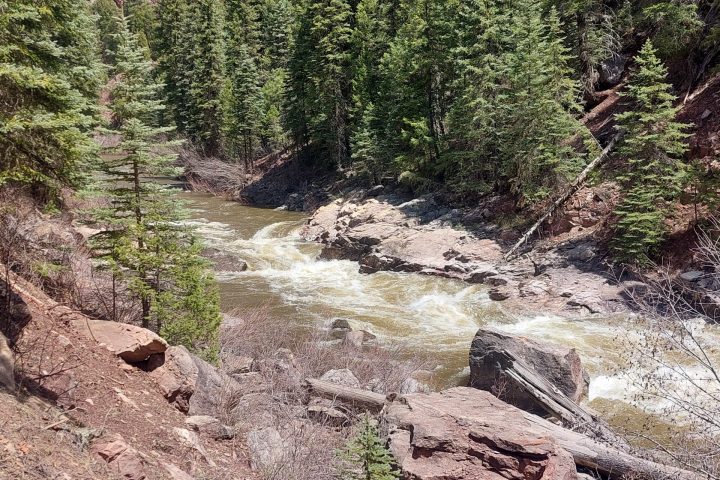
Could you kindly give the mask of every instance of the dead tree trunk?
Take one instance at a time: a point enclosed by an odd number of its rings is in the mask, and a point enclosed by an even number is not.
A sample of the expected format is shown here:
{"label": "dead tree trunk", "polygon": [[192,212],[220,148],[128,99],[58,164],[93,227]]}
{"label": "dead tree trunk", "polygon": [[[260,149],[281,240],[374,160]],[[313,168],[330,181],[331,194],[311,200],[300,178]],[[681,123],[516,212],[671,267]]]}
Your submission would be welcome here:
{"label": "dead tree trunk", "polygon": [[318,395],[335,400],[336,399],[344,403],[374,411],[378,411],[382,409],[386,402],[386,396],[381,394],[365,390],[357,389],[315,379],[307,379],[306,382],[310,390]]}
{"label": "dead tree trunk", "polygon": [[524,411],[523,415],[527,421],[543,430],[556,441],[558,445],[570,453],[573,457],[576,464],[591,469],[607,476],[612,479],[633,478],[637,477],[658,480],[700,480],[706,477],[689,471],[657,463],[633,456],[620,450],[612,448],[597,442],[580,433],[565,429]]}
{"label": "dead tree trunk", "polygon": [[582,185],[586,180],[590,173],[604,162],[607,158],[612,150],[622,137],[622,133],[617,133],[611,140],[599,156],[594,159],[580,174],[572,183],[565,193],[555,200],[544,214],[539,219],[520,239],[508,252],[505,256],[506,261],[514,257],[515,253],[536,231],[539,227],[553,215],[555,211],[569,199]]}

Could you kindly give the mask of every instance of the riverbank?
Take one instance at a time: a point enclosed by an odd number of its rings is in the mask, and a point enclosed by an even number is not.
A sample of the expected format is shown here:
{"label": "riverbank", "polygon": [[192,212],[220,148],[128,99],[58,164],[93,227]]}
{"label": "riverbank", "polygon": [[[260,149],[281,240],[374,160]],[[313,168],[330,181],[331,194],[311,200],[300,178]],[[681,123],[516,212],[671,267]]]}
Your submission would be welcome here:
{"label": "riverbank", "polygon": [[361,272],[371,274],[382,270],[408,272],[445,277],[488,286],[490,299],[503,303],[504,308],[517,313],[539,312],[576,317],[588,314],[609,314],[629,311],[625,290],[634,286],[634,282],[617,282],[605,262],[601,247],[590,230],[558,242],[548,242],[509,262],[503,258],[511,242],[504,240],[502,229],[493,223],[468,223],[470,212],[443,206],[431,194],[407,201],[398,195],[377,188],[368,190],[355,190],[346,198],[338,199],[320,208],[313,214],[303,232],[304,237],[324,244],[322,258],[349,259],[359,262]]}
{"label": "riverbank", "polygon": [[532,242],[533,249],[509,262],[502,257],[521,234],[525,222],[514,218],[506,199],[492,196],[473,208],[460,208],[451,204],[439,193],[415,197],[397,187],[361,188],[356,181],[325,172],[303,171],[298,160],[287,154],[264,160],[253,174],[241,175],[236,171],[217,174],[220,169],[196,161],[192,156],[185,161],[189,183],[195,190],[204,191],[245,204],[306,212],[311,215],[302,237],[323,244],[321,258],[353,260],[359,263],[359,270],[366,275],[380,271],[409,272],[455,279],[488,286],[491,300],[502,302],[503,309],[520,315],[538,311],[569,317],[627,312],[633,308],[627,291],[639,285],[625,277],[618,281],[610,263],[606,262],[605,221],[611,211],[616,192],[612,186],[581,189],[547,228],[548,236]]}

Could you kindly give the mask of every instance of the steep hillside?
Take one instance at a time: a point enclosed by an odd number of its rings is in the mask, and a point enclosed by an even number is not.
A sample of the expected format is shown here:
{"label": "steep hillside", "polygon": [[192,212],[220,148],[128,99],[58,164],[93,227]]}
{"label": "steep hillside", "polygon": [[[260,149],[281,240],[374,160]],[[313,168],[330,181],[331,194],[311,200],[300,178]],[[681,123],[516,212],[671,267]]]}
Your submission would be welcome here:
{"label": "steep hillside", "polygon": [[[91,320],[79,313],[58,304],[38,289],[15,275],[10,274],[11,307],[2,313],[25,325],[16,345],[17,390],[0,392],[0,405],[3,415],[0,437],[0,478],[15,479],[172,479],[203,478],[208,479],[253,478],[242,443],[231,439],[218,441],[205,434],[194,432],[186,422],[187,417],[169,403],[149,373],[127,363],[81,332],[82,325]],[[2,282],[3,297],[8,294],[8,285]]]}

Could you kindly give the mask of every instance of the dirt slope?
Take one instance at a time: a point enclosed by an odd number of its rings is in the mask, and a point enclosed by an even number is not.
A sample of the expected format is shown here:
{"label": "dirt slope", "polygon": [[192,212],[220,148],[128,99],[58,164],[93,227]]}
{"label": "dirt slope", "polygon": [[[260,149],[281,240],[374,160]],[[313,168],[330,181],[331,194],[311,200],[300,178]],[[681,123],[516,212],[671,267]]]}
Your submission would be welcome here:
{"label": "dirt slope", "polygon": [[[197,479],[252,479],[243,445],[236,440],[217,441],[200,435],[198,445],[192,446],[174,429],[187,429],[184,416],[167,402],[148,373],[126,364],[102,346],[80,335],[71,324],[86,317],[57,304],[35,287],[15,276],[10,276],[14,292],[12,308],[5,311],[26,324],[16,346],[17,393],[0,392],[0,479],[93,479],[98,478]],[[104,449],[125,462],[106,463],[96,452]],[[122,470],[126,477],[118,476],[118,470]],[[136,473],[129,477],[127,470]]]}

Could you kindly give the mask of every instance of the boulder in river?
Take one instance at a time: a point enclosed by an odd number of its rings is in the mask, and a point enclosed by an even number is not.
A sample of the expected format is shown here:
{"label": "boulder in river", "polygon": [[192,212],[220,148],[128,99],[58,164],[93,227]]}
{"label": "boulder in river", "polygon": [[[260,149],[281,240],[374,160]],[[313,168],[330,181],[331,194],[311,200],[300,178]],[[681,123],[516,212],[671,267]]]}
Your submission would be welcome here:
{"label": "boulder in river", "polygon": [[504,351],[510,352],[546,379],[569,399],[578,402],[586,395],[589,384],[589,377],[582,367],[581,360],[575,349],[536,342],[525,337],[515,336],[488,329],[480,329],[473,340],[470,351],[471,387],[496,392],[504,400],[527,411],[535,411],[537,406],[535,400],[525,391],[503,377],[502,365],[505,363],[501,357]]}
{"label": "boulder in river", "polygon": [[201,253],[202,256],[212,262],[215,270],[219,272],[245,272],[248,268],[247,263],[234,255],[226,253],[216,248],[205,248]]}

